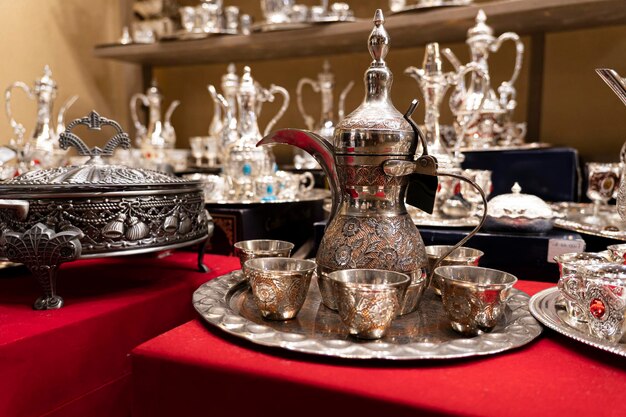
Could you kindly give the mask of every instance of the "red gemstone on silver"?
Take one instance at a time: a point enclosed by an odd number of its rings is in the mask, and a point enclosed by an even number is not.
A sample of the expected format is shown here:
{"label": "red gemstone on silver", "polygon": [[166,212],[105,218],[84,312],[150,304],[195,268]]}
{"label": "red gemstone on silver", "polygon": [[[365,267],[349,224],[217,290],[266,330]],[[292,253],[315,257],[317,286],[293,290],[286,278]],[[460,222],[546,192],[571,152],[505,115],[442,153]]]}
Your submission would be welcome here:
{"label": "red gemstone on silver", "polygon": [[600,319],[605,315],[606,309],[605,303],[601,299],[597,298],[593,298],[595,299],[592,299],[589,305],[589,311],[593,317],[597,318],[595,319]]}

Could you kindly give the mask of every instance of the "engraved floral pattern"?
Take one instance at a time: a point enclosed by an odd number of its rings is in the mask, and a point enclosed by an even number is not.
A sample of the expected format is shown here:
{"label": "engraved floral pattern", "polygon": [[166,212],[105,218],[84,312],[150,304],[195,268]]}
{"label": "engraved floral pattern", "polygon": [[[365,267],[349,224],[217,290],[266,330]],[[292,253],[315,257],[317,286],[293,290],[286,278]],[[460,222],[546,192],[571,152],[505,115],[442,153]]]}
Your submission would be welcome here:
{"label": "engraved floral pattern", "polygon": [[604,311],[600,314],[586,314],[588,321],[589,328],[593,334],[604,339],[616,342],[622,338],[622,331],[624,323],[624,312],[626,309],[626,300],[616,294],[609,286],[605,286],[590,284],[586,292],[584,300],[586,306],[591,306],[594,302],[599,301],[604,305]]}
{"label": "engraved floral pattern", "polygon": [[426,257],[424,251],[424,245],[418,231],[407,214],[388,218],[358,217],[339,215],[329,225],[322,240],[317,259],[319,266],[331,270],[354,268],[368,268],[394,270],[421,277],[421,269],[426,267]]}

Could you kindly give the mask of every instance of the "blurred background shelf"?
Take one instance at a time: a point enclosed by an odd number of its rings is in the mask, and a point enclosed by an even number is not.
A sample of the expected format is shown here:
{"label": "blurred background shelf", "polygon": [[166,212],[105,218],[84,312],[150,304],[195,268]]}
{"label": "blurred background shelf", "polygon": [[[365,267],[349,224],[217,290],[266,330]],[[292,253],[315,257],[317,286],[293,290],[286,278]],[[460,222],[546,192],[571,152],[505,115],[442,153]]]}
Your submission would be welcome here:
{"label": "blurred background shelf", "polygon": [[[626,23],[626,2],[622,0],[503,0],[463,7],[441,8],[427,11],[391,15],[388,11],[385,26],[392,37],[394,49],[423,45],[429,42],[455,42],[465,40],[467,29],[473,25],[477,11],[482,8],[488,16],[488,24],[494,28],[496,34],[511,30],[521,35],[528,35]],[[198,40],[172,41],[143,45],[98,45],[94,51],[96,57],[153,66],[191,65],[237,61],[267,60],[360,52],[364,46],[364,35],[371,30],[371,19],[360,19],[353,23],[323,24],[299,30],[253,34],[249,36],[216,36]]]}

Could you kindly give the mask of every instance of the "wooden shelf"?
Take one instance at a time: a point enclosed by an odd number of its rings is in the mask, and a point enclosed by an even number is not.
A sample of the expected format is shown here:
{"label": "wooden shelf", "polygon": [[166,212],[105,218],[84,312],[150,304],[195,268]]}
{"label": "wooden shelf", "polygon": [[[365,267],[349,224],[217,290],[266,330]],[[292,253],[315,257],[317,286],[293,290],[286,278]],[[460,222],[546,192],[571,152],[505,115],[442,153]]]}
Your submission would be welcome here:
{"label": "wooden shelf", "polygon": [[[626,23],[626,0],[501,0],[467,7],[441,8],[419,13],[409,13],[387,16],[385,26],[391,37],[393,48],[403,48],[421,45],[431,42],[457,42],[465,40],[467,29],[473,25],[477,11],[482,8],[488,16],[487,23],[494,28],[496,34],[511,30],[521,35],[568,30]],[[373,26],[370,19],[355,22],[321,25],[299,30],[253,34],[249,36],[230,36],[212,37],[199,40],[162,42],[148,45],[107,45],[97,46],[94,53],[96,57],[154,66],[189,65],[238,61],[266,60],[335,54],[366,51],[366,39]]]}

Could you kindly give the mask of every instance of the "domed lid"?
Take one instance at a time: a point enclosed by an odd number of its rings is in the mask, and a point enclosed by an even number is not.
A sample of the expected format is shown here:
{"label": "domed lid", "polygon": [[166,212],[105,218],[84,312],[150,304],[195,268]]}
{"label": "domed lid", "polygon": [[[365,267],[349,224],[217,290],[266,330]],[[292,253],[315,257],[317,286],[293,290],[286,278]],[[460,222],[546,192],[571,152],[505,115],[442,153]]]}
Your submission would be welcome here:
{"label": "domed lid", "polygon": [[[179,187],[188,184],[200,184],[200,182],[187,180],[150,170],[138,169],[125,166],[106,164],[106,158],[112,156],[114,149],[118,146],[128,149],[130,145],[128,134],[123,131],[118,123],[100,116],[94,110],[86,117],[72,121],[64,132],[60,134],[59,142],[61,149],[67,149],[71,146],[77,147],[79,155],[91,157],[83,166],[66,166],[43,170],[30,171],[4,182],[0,187],[0,191],[13,191],[27,189],[36,189],[40,191],[74,188],[78,191],[88,191],[103,187],[108,191],[119,189],[135,188],[140,189],[160,187]],[[116,134],[109,140],[104,148],[95,147],[91,149],[77,136],[70,132],[77,125],[85,125],[92,130],[100,130],[104,126],[111,126],[116,130]]]}
{"label": "domed lid", "polygon": [[412,128],[400,112],[396,109],[391,101],[390,92],[393,80],[393,76],[384,59],[388,52],[390,39],[383,25],[384,21],[382,10],[378,9],[374,17],[374,27],[368,39],[368,48],[373,60],[370,66],[365,73],[364,80],[366,93],[364,100],[360,106],[340,122],[335,129],[334,144],[336,153],[409,155],[416,139]]}
{"label": "domed lid", "polygon": [[521,193],[521,186],[516,182],[512,188],[510,194],[503,194],[495,197],[489,201],[487,210],[490,217],[501,218],[507,217],[512,218],[543,219],[551,219],[554,217],[553,212],[549,205],[539,197],[533,195]]}

